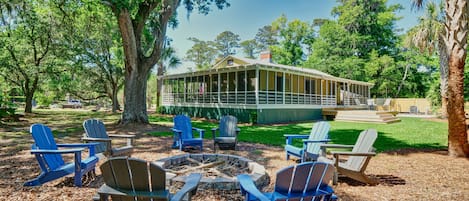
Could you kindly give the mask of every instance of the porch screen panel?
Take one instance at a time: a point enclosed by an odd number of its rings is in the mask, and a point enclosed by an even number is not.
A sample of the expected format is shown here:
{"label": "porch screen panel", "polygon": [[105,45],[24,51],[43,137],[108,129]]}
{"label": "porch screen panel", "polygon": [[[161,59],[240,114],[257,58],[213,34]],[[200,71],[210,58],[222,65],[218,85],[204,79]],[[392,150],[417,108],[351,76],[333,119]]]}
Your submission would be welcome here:
{"label": "porch screen panel", "polygon": [[259,103],[261,104],[265,104],[267,99],[267,71],[263,70],[259,70],[259,83],[258,81],[259,89]]}
{"label": "porch screen panel", "polygon": [[211,77],[212,77],[211,82],[211,87],[210,102],[213,103],[217,103],[218,101],[218,92],[219,88],[218,81],[218,74],[212,74]]}
{"label": "porch screen panel", "polygon": [[220,81],[221,85],[220,92],[220,100],[222,103],[226,103],[228,102],[227,98],[228,98],[227,94],[228,90],[228,73],[221,73],[220,76]]}
{"label": "porch screen panel", "polygon": [[299,76],[298,81],[299,94],[298,99],[298,104],[304,104],[305,102],[305,77],[303,76]]}
{"label": "porch screen panel", "polygon": [[228,91],[227,95],[228,103],[235,103],[236,101],[236,93],[235,95],[236,87],[236,73],[234,72],[230,72],[228,76]]}
{"label": "porch screen panel", "polygon": [[277,104],[282,104],[283,102],[283,85],[284,87],[283,80],[283,72],[276,72],[276,85],[275,102]]}
{"label": "porch screen panel", "polygon": [[246,102],[246,84],[247,86],[246,79],[246,72],[244,71],[241,71],[237,72],[237,97],[236,102],[241,104],[245,104]]}
{"label": "porch screen panel", "polygon": [[247,99],[246,103],[249,104],[254,104],[256,103],[255,100],[256,75],[256,71],[254,70],[251,70],[247,71],[247,82],[248,80],[247,86],[247,90],[246,99]]}
{"label": "porch screen panel", "polygon": [[298,75],[293,75],[292,78],[292,90],[293,94],[292,99],[292,104],[298,104],[298,92],[299,94],[298,85]]}
{"label": "porch screen panel", "polygon": [[270,104],[275,104],[275,84],[276,80],[275,79],[275,74],[277,73],[270,71],[268,71],[268,85],[267,102]]}
{"label": "porch screen panel", "polygon": [[305,89],[305,104],[311,104],[311,78],[307,77],[306,76],[304,81]]}
{"label": "porch screen panel", "polygon": [[285,73],[285,104],[291,104],[292,94],[291,95],[292,90],[291,89],[292,75],[288,73]]}

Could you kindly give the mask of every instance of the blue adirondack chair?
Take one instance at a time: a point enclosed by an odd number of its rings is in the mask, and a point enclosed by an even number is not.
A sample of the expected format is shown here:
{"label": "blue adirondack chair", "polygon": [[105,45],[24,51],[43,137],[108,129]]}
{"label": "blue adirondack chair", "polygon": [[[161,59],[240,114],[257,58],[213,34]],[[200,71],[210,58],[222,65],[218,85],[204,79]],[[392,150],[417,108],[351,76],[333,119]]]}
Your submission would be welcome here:
{"label": "blue adirondack chair", "polygon": [[197,192],[197,188],[202,175],[199,173],[193,173],[186,177],[184,186],[175,194],[170,194],[169,190],[166,189],[166,174],[164,169],[154,163],[134,158],[120,157],[116,157],[108,160],[100,167],[103,177],[104,183],[98,190],[98,195],[94,196],[92,200],[106,200],[110,197],[114,200],[155,200],[164,201],[162,200],[179,201],[184,199],[182,198],[187,198],[187,200],[191,200],[191,196]]}
{"label": "blue adirondack chair", "polygon": [[[174,126],[172,129],[174,136],[173,148],[178,148],[182,151],[185,147],[192,146],[196,146],[200,147],[201,152],[203,149],[203,137],[205,130],[193,127],[192,126],[191,121],[189,117],[185,115],[176,115],[173,120],[174,122]],[[196,138],[195,138],[193,134],[193,130],[198,132],[200,137]]]}
{"label": "blue adirondack chair", "polygon": [[[329,141],[328,137],[328,133],[330,128],[330,123],[323,121],[314,124],[311,131],[309,135],[293,134],[288,134],[284,135],[286,138],[286,144],[285,148],[286,154],[286,159],[289,160],[290,155],[296,156],[301,159],[301,163],[307,160],[311,160],[316,161],[321,154],[321,144],[327,143]],[[292,145],[293,139],[303,139],[303,146],[300,148]]]}
{"label": "blue adirondack chair", "polygon": [[331,164],[319,162],[306,162],[284,168],[277,172],[274,192],[262,193],[258,189],[249,175],[245,174],[238,175],[237,178],[240,184],[240,190],[246,201],[257,200],[263,201],[292,200],[336,200],[337,198],[332,188],[329,184],[332,179],[334,172],[334,166]]}
{"label": "blue adirondack chair", "polygon": [[[99,159],[95,154],[95,147],[98,143],[76,144],[56,144],[50,128],[42,124],[33,124],[30,128],[30,132],[35,142],[32,146],[31,154],[34,154],[38,162],[42,172],[38,177],[32,180],[25,182],[23,186],[33,186],[40,185],[46,182],[57,179],[70,174],[74,173],[74,184],[79,187],[81,187],[82,183],[81,179],[83,175],[91,171],[94,173],[95,166]],[[69,163],[65,163],[61,155],[63,154],[74,154],[74,162]],[[89,156],[82,160],[81,155],[82,151],[86,148],[89,148]],[[69,149],[58,149],[58,147],[63,147]]]}
{"label": "blue adirondack chair", "polygon": [[[219,127],[217,128],[213,128],[212,131],[212,135],[214,142],[214,151],[216,151],[217,144],[220,149],[232,149],[236,150],[237,148],[237,137],[240,131],[240,130],[237,126],[237,121],[238,121],[236,117],[229,115],[225,115],[227,116],[223,116],[220,120]],[[216,131],[219,130],[219,134],[220,135],[216,136]]]}
{"label": "blue adirondack chair", "polygon": [[[83,127],[85,131],[85,135],[81,139],[86,142],[96,142],[100,144],[96,146],[96,153],[102,153],[107,156],[113,157],[120,156],[128,156],[130,157],[133,151],[133,138],[135,138],[135,135],[126,135],[118,134],[120,135],[107,134],[107,132],[104,124],[101,120],[95,119],[88,119],[83,122]],[[126,146],[116,147],[115,145],[113,148],[111,138],[126,138],[127,142]]]}

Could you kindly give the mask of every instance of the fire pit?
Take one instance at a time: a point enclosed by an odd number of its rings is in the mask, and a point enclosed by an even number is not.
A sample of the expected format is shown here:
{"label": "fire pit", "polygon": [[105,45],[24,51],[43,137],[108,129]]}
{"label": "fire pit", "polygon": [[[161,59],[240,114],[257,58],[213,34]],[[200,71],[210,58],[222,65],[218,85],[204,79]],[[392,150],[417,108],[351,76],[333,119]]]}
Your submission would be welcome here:
{"label": "fire pit", "polygon": [[239,174],[249,174],[257,185],[261,187],[268,185],[269,181],[269,177],[263,166],[253,161],[239,156],[223,154],[185,154],[157,160],[156,163],[167,170],[167,180],[171,186],[178,183],[184,182],[186,176],[192,173],[202,173],[203,176],[199,184],[199,189],[206,190],[236,190],[240,188],[236,176]]}

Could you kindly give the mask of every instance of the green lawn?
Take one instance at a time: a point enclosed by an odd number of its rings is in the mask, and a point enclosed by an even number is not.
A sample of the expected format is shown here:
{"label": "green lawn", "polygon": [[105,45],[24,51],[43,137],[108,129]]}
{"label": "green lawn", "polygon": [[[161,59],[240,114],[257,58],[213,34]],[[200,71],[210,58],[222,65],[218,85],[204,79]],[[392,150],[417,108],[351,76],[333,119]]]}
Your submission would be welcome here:
{"label": "green lawn", "polygon": [[[401,122],[390,124],[358,123],[340,122],[330,121],[331,129],[329,133],[332,143],[343,144],[354,144],[360,132],[365,129],[374,128],[378,130],[378,138],[374,145],[378,152],[393,150],[404,148],[416,148],[420,149],[429,148],[445,148],[447,145],[447,123],[431,121],[419,118],[401,118]],[[285,142],[284,134],[308,134],[312,126],[312,122],[307,123],[297,123],[273,126],[271,125],[240,125],[241,131],[239,140],[245,142],[259,143],[276,146],[283,146]],[[215,123],[202,121],[193,121],[193,126],[205,129],[206,133],[204,138],[210,139],[212,135],[210,129],[219,126]],[[165,125],[171,125],[172,119],[168,117],[152,116],[149,120]],[[170,132],[152,133],[157,136],[168,136],[173,134]],[[295,145],[302,146],[299,140]]]}
{"label": "green lawn", "polygon": [[[447,123],[433,121],[417,118],[401,118],[401,122],[390,124],[356,123],[340,122],[330,121],[331,129],[329,135],[333,143],[342,144],[354,144],[360,132],[365,129],[374,128],[379,132],[377,140],[374,145],[378,152],[393,150],[404,148],[414,148],[421,149],[434,148],[439,149],[447,147]],[[116,122],[121,115],[102,112],[66,111],[35,110],[33,115],[28,115],[26,118],[30,119],[28,125],[24,125],[24,122],[11,122],[3,126],[15,128],[26,126],[29,127],[31,123],[39,122],[55,128],[53,133],[59,137],[64,137],[71,133],[83,133],[82,123],[85,119],[92,118],[97,118],[102,119],[108,122]],[[308,134],[312,126],[312,122],[278,125],[254,125],[240,124],[241,132],[238,140],[245,142],[258,143],[282,147],[285,143],[284,134]],[[212,139],[211,129],[218,126],[217,121],[202,121],[194,120],[192,126],[205,129],[205,139]],[[172,126],[172,117],[166,115],[150,114],[149,119],[151,123],[156,123],[171,128]],[[0,138],[9,139],[23,139],[24,136],[29,135],[27,132],[0,132]],[[151,135],[158,136],[172,136],[172,132],[156,132]],[[295,145],[302,146],[299,140]]]}

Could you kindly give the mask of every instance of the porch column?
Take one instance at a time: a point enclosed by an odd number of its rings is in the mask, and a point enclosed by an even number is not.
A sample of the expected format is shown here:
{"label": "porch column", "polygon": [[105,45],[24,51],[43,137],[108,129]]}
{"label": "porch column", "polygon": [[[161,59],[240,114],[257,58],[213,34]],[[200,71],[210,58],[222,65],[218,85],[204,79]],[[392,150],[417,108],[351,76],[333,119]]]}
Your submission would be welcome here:
{"label": "porch column", "polygon": [[286,81],[285,77],[285,75],[286,77],[285,72],[281,72],[283,73],[282,80],[283,80],[282,83],[282,91],[283,89],[282,94],[283,92],[282,100],[282,104],[285,104],[285,79]]}
{"label": "porch column", "polygon": [[218,75],[217,84],[218,84],[217,91],[217,97],[218,103],[221,103],[220,95],[221,83],[221,75],[218,71]]}
{"label": "porch column", "polygon": [[238,71],[236,71],[235,74],[235,104],[239,103],[238,102],[238,97],[237,99],[238,95]]}
{"label": "porch column", "polygon": [[256,108],[259,104],[259,85],[260,79],[259,79],[260,77],[259,72],[259,68],[260,67],[256,66],[255,77],[256,81],[255,79],[255,98]]}

